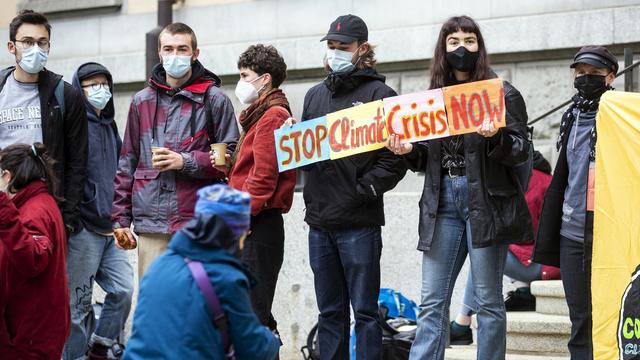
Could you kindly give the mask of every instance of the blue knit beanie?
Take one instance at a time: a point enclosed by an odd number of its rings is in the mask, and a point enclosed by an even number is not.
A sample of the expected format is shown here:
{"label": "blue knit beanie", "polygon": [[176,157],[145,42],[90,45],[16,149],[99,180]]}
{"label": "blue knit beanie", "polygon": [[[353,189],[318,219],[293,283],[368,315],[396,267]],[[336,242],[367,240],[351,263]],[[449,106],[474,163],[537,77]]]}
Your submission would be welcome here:
{"label": "blue knit beanie", "polygon": [[209,214],[220,216],[224,220],[234,233],[238,237],[250,229],[250,196],[248,193],[236,190],[226,185],[216,184],[202,188],[197,192],[198,198],[195,207],[195,215],[205,215]]}

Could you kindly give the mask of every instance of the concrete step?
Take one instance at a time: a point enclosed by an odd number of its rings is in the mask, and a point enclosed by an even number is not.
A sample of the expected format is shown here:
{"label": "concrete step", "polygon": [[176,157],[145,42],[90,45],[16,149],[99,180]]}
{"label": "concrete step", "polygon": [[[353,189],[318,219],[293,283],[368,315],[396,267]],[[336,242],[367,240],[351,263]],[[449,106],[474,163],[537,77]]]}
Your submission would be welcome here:
{"label": "concrete step", "polygon": [[537,353],[552,354],[558,356],[568,355],[567,344],[570,335],[571,323],[568,316],[543,314],[535,312],[509,312],[507,315],[507,351],[525,354],[533,354]]}
{"label": "concrete step", "polygon": [[[476,360],[476,347],[472,345],[473,346],[453,346],[445,350],[445,360]],[[506,356],[505,360],[569,360],[569,356],[564,356],[540,354],[516,354],[508,352]]]}
{"label": "concrete step", "polygon": [[547,280],[545,281],[535,281],[531,283],[531,292],[536,298],[536,312],[544,314],[569,316],[569,310],[566,301],[564,291],[561,280]]}

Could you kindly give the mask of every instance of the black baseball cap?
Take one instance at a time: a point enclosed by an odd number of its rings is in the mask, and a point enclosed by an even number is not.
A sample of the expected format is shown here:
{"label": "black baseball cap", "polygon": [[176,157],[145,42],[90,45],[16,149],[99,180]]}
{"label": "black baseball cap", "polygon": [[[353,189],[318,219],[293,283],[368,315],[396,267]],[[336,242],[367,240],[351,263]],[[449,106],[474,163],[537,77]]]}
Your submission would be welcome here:
{"label": "black baseball cap", "polygon": [[361,40],[366,41],[368,40],[368,29],[366,24],[360,17],[350,14],[340,16],[330,24],[330,28],[326,36],[324,36],[320,41],[331,40],[338,41],[344,43],[350,43]]}
{"label": "black baseball cap", "polygon": [[575,54],[574,61],[569,67],[574,69],[577,65],[582,63],[591,65],[597,68],[607,68],[616,73],[617,73],[619,67],[618,60],[607,48],[600,46],[584,46]]}

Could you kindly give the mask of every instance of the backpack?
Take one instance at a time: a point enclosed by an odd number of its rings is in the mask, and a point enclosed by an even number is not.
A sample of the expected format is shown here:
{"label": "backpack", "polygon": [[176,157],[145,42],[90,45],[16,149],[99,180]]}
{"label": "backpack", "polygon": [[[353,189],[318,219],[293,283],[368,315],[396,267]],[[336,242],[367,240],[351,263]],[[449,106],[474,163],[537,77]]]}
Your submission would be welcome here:
{"label": "backpack", "polygon": [[[383,331],[382,344],[382,360],[405,360],[409,359],[409,353],[416,334],[416,319],[419,309],[415,303],[405,297],[401,293],[388,288],[381,288],[378,299],[379,307],[379,322]],[[306,345],[301,348],[302,355],[304,360],[320,360],[320,354],[318,346],[317,332],[318,324],[315,324],[310,331],[307,338]],[[355,360],[355,328],[352,326],[350,341],[350,359]]]}

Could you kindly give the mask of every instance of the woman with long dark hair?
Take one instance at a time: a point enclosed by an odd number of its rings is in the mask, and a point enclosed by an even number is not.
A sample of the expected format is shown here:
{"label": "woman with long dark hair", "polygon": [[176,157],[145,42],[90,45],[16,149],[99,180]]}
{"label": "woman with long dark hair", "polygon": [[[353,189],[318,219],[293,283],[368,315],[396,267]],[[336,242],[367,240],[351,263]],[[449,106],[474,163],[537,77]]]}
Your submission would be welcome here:
{"label": "woman with long dark hair", "polygon": [[37,143],[33,145],[15,144],[0,150],[0,240],[9,253],[9,290],[5,315],[1,320],[7,327],[8,339],[0,337],[0,353],[4,359],[60,359],[65,341],[69,333],[70,313],[65,260],[66,252],[66,231],[57,202],[61,200],[53,197],[57,182],[52,170],[54,162],[46,155],[44,145]]}
{"label": "woman with long dark hair", "polygon": [[[474,133],[414,144],[401,144],[397,136],[391,136],[387,147],[398,155],[403,155],[409,167],[415,171],[425,171],[425,183],[420,203],[419,250],[423,251],[421,309],[416,338],[411,350],[411,359],[444,359],[450,300],[456,279],[465,259],[469,254],[474,287],[474,297],[477,304],[478,332],[477,359],[504,359],[506,344],[506,316],[502,291],[502,277],[508,244],[525,242],[532,239],[531,221],[522,189],[512,168],[527,160],[530,144],[525,136],[527,115],[523,97],[510,83],[504,82],[507,127],[496,129],[490,121],[485,121]],[[449,18],[442,26],[432,62],[430,89],[493,78],[497,77],[490,67],[483,38],[476,21],[466,16]]]}

